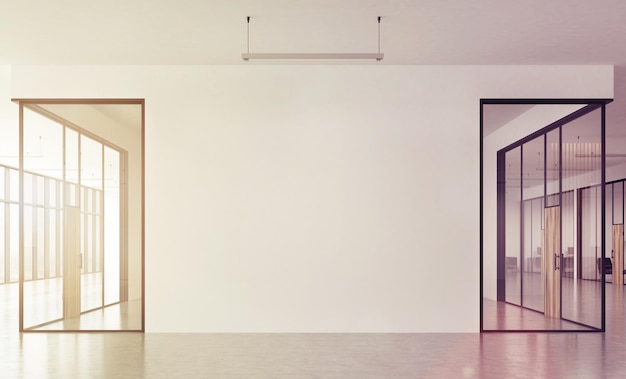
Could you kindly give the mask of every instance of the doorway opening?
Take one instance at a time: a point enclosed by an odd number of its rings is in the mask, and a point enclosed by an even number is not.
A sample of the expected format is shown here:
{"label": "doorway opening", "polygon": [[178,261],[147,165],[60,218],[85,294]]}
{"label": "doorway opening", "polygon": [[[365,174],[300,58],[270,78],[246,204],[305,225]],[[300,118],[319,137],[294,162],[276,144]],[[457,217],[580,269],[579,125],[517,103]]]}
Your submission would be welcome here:
{"label": "doorway opening", "polygon": [[[481,103],[481,332],[498,331],[525,332],[556,331],[597,332],[605,330],[605,276],[602,270],[597,276],[590,277],[605,260],[606,183],[605,106],[612,100],[514,100],[485,99]],[[626,162],[625,158],[610,164],[617,166]]]}
{"label": "doorway opening", "polygon": [[19,281],[19,328],[21,332],[96,331],[144,331],[144,236],[143,169],[144,99],[63,100],[17,99],[19,107],[19,124],[20,142],[19,167],[4,167],[3,172],[8,178],[12,202],[4,210],[5,222],[11,225],[11,251],[19,245],[19,254],[9,253],[8,277]]}

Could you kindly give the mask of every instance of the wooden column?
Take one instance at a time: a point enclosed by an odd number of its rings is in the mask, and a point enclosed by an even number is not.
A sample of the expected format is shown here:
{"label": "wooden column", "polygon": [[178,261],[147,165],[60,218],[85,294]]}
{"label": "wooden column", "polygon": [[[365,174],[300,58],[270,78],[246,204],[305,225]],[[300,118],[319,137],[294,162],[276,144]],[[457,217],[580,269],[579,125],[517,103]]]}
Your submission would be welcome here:
{"label": "wooden column", "polygon": [[613,270],[612,274],[613,282],[614,286],[624,286],[624,276],[623,272],[624,268],[624,224],[618,224],[613,226]]}
{"label": "wooden column", "polygon": [[80,273],[81,265],[80,242],[81,231],[80,230],[81,216],[80,207],[64,206],[64,245],[63,268],[63,318],[68,318],[80,317],[81,307],[81,290]]}
{"label": "wooden column", "polygon": [[560,267],[561,262],[560,235],[560,206],[545,208],[545,226],[543,259],[544,295],[544,313],[546,317],[561,318],[560,297],[561,272]]}

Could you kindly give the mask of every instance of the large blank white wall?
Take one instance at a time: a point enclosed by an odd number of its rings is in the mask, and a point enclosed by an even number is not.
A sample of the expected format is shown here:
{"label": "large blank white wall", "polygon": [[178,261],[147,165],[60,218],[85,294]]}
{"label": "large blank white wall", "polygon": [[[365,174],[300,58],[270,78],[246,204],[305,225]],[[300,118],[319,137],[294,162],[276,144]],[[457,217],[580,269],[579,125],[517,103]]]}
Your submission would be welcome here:
{"label": "large blank white wall", "polygon": [[6,65],[0,65],[0,156],[0,164],[18,167],[19,163],[19,144],[18,107],[10,101],[11,97],[11,67]]}
{"label": "large blank white wall", "polygon": [[480,97],[612,97],[612,67],[545,67],[285,66],[171,67],[56,67],[16,66],[12,74],[12,96],[22,98],[146,98],[146,326],[148,332],[477,332],[479,324],[479,101]]}

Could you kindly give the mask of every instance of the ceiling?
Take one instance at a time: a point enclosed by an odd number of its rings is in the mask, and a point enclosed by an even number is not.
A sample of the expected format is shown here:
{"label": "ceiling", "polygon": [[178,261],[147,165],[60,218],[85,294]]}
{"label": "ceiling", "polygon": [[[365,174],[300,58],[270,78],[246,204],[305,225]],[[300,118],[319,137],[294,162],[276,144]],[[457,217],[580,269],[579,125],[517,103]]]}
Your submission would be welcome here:
{"label": "ceiling", "polygon": [[91,104],[90,107],[104,115],[106,117],[114,121],[118,124],[131,129],[135,132],[140,133],[142,125],[142,107],[137,104]]}
{"label": "ceiling", "polygon": [[483,136],[486,137],[501,127],[507,124],[535,106],[532,104],[485,104],[483,110]]}
{"label": "ceiling", "polygon": [[96,133],[92,128],[92,120],[100,120],[101,125],[111,125],[120,126],[126,128],[132,133],[141,133],[142,123],[142,106],[138,104],[119,104],[87,103],[83,104],[70,103],[66,104],[36,104],[37,108],[41,108],[61,118],[89,131]]}
{"label": "ceiling", "polygon": [[607,64],[626,65],[626,3],[622,0],[532,0],[518,1],[496,0],[247,0],[113,0],[105,1],[83,0],[33,0],[26,2],[4,0],[0,17],[0,63],[119,64],[244,64],[240,54],[246,50],[246,16],[250,16],[250,52],[374,52],[377,47],[376,16],[381,16],[381,51],[385,53],[383,64]]}
{"label": "ceiling", "polygon": [[486,65],[604,64],[615,65],[615,102],[608,107],[607,121],[615,125],[626,126],[626,24],[626,2],[622,0],[527,0],[523,1],[501,0],[252,0],[104,0],[42,0],[20,1],[0,0],[0,64],[146,64],[155,65],[256,64],[241,60],[241,53],[247,50],[246,17],[250,16],[250,52],[376,52],[378,45],[376,17],[381,16],[380,47],[385,56],[383,61],[364,64],[401,65]]}
{"label": "ceiling", "polygon": [[[601,111],[597,109],[563,125],[560,129],[560,135],[558,129],[548,133],[545,140],[543,135],[525,143],[511,150],[506,153],[506,173],[507,187],[519,188],[521,178],[525,188],[543,185],[544,180],[553,181],[558,181],[559,174],[562,174],[564,189],[578,188],[587,186],[600,181],[601,133]],[[491,116],[483,118],[483,131],[494,130],[526,112],[531,110],[532,106],[525,104],[490,104],[484,106],[483,113]],[[615,147],[612,152],[608,143],[605,167],[608,168],[626,165],[626,156],[623,148]],[[564,107],[560,104],[550,105],[539,105],[545,109],[552,108],[560,117],[565,115],[563,111],[569,112],[575,108],[579,109],[584,106]],[[607,180],[614,180],[619,178],[610,176],[607,170]],[[558,169],[560,163],[562,172]],[[546,157],[548,162],[543,162]],[[548,165],[546,170],[544,164]]]}

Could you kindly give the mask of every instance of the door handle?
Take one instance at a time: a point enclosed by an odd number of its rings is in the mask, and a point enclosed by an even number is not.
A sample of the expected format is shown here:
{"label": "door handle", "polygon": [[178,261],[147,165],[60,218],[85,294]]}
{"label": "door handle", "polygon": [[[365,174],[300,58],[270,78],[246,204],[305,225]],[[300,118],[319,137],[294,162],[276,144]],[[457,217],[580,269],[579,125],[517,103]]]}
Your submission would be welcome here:
{"label": "door handle", "polygon": [[560,257],[560,254],[554,253],[554,269],[555,271],[559,269],[560,269],[559,265],[557,265],[557,259],[561,258]]}

